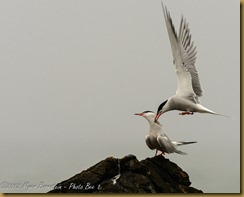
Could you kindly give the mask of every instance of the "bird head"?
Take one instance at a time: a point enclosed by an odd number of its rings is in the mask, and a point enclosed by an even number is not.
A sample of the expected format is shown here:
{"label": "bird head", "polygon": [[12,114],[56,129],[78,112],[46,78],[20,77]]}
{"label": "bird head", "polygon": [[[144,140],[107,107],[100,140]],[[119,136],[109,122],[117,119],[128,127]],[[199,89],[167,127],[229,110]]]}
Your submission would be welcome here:
{"label": "bird head", "polygon": [[146,118],[149,122],[153,122],[154,119],[156,115],[154,112],[150,111],[145,111],[141,113],[135,113],[135,115],[141,116]]}
{"label": "bird head", "polygon": [[154,122],[158,122],[157,121],[162,114],[167,111],[165,107],[165,104],[169,101],[167,100],[165,101],[159,105],[156,116],[155,117]]}
{"label": "bird head", "polygon": [[155,121],[155,118],[156,114],[154,112],[150,111],[145,111],[141,113],[135,113],[135,115],[141,116],[148,120],[149,124],[152,126],[158,125],[162,126],[159,121]]}

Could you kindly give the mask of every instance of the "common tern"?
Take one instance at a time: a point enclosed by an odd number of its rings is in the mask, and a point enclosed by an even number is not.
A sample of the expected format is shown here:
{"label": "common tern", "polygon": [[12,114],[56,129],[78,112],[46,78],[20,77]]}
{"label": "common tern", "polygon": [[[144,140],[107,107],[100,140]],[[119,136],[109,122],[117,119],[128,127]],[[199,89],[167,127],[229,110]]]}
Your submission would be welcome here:
{"label": "common tern", "polygon": [[195,112],[206,113],[218,115],[225,116],[225,115],[215,113],[214,111],[208,109],[200,104],[199,98],[203,93],[200,83],[198,74],[195,65],[197,51],[191,38],[190,30],[188,24],[182,15],[181,19],[178,37],[174,26],[170,14],[167,10],[166,6],[165,9],[163,4],[161,1],[167,29],[172,51],[173,57],[173,61],[178,79],[178,86],[175,94],[159,105],[155,119],[156,122],[160,116],[164,113],[173,110],[184,111],[178,114],[182,115],[191,114],[191,115]]}
{"label": "common tern", "polygon": [[152,150],[156,149],[156,153],[155,156],[157,155],[157,151],[161,151],[163,153],[161,154],[168,153],[174,153],[183,154],[187,154],[177,149],[177,146],[189,144],[196,143],[195,141],[191,142],[176,141],[170,140],[170,138],[164,133],[163,132],[163,126],[159,123],[161,122],[157,121],[155,123],[154,119],[156,115],[154,112],[150,111],[145,111],[141,113],[135,113],[135,115],[141,116],[147,119],[149,123],[150,127],[149,135],[146,135],[145,140],[148,147]]}

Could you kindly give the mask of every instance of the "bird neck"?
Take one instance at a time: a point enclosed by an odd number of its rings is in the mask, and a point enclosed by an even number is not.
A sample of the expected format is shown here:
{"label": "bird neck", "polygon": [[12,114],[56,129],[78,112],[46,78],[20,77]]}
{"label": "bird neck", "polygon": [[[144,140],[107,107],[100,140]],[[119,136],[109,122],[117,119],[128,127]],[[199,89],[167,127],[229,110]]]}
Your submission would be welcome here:
{"label": "bird neck", "polygon": [[149,122],[150,127],[150,131],[151,135],[152,133],[156,134],[160,133],[162,129],[162,125],[158,122],[156,124],[153,120],[153,122]]}

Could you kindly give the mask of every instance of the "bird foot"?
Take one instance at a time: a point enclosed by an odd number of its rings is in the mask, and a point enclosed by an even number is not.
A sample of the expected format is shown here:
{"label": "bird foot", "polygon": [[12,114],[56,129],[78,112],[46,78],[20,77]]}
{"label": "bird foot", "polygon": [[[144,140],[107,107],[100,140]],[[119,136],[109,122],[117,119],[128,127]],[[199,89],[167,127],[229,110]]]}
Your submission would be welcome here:
{"label": "bird foot", "polygon": [[[165,152],[157,150],[155,156],[159,156],[157,155],[164,156],[165,154]],[[159,151],[159,155],[158,153]]]}
{"label": "bird foot", "polygon": [[181,115],[193,115],[194,113],[193,112],[185,111],[178,114]]}

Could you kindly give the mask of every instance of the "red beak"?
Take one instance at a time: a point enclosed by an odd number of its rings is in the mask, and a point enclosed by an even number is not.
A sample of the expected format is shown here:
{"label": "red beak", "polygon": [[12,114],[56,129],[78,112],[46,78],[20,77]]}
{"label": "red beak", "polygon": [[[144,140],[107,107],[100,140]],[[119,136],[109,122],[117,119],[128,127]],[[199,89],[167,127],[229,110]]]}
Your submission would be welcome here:
{"label": "red beak", "polygon": [[158,122],[157,121],[162,114],[158,113],[155,117],[154,122]]}
{"label": "red beak", "polygon": [[142,116],[144,114],[142,113],[135,113],[134,115]]}

